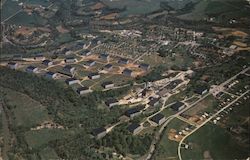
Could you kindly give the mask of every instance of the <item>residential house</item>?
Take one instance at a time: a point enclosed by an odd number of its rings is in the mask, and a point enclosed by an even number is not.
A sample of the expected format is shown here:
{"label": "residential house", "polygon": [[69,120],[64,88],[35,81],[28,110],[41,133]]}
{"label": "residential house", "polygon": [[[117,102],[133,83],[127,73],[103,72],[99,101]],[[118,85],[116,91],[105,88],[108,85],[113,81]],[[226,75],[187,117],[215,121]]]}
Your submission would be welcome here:
{"label": "residential house", "polygon": [[61,52],[61,54],[68,55],[69,55],[73,52],[69,50],[71,49],[66,48],[63,48]]}
{"label": "residential house", "polygon": [[120,64],[128,64],[129,62],[129,60],[124,58],[122,58],[117,62]]}
{"label": "residential house", "polygon": [[197,94],[202,95],[208,92],[208,88],[206,86],[203,86],[196,88],[194,92]]}
{"label": "residential house", "polygon": [[172,105],[169,107],[174,111],[179,111],[185,108],[185,104],[182,102],[178,101],[176,102]]}
{"label": "residential house", "polygon": [[96,63],[95,61],[91,60],[90,60],[86,62],[86,65],[90,67],[94,66]]}
{"label": "residential house", "polygon": [[94,79],[99,79],[100,78],[100,74],[98,73],[90,73],[88,76],[88,78],[93,80]]}
{"label": "residential house", "polygon": [[119,101],[117,99],[111,98],[113,99],[109,99],[104,103],[110,108],[114,106],[119,105]]}
{"label": "residential house", "polygon": [[130,132],[134,135],[138,134],[143,128],[140,124],[134,123],[132,123],[132,124],[128,126],[128,128],[129,132]]}
{"label": "residential house", "polygon": [[55,73],[50,71],[46,73],[45,76],[47,78],[51,79],[55,79],[57,77],[57,73]]}
{"label": "residential house", "polygon": [[31,73],[37,73],[38,72],[38,68],[34,66],[29,66],[26,68],[26,72]]}
{"label": "residential house", "polygon": [[151,99],[150,97],[150,102],[148,104],[149,106],[154,107],[160,104],[159,103],[160,98],[156,98],[152,97]]}
{"label": "residential house", "polygon": [[65,58],[65,63],[73,63],[77,61],[75,57],[69,57]]}
{"label": "residential house", "polygon": [[44,55],[40,54],[38,54],[33,58],[38,61],[42,61],[46,59],[45,58]]}
{"label": "residential house", "polygon": [[18,63],[14,62],[10,62],[9,61],[8,66],[10,69],[14,69],[14,70],[18,68]]}
{"label": "residential house", "polygon": [[84,56],[88,56],[92,54],[93,53],[89,50],[84,50],[80,52],[80,55]]}
{"label": "residential house", "polygon": [[102,60],[107,61],[108,61],[110,57],[109,54],[105,53],[101,53],[103,54],[100,54],[99,58]]}
{"label": "residential house", "polygon": [[132,76],[133,75],[133,71],[129,69],[125,68],[122,73],[124,75],[128,76]]}
{"label": "residential house", "polygon": [[160,125],[164,123],[166,119],[164,115],[159,113],[160,114],[157,114],[154,116],[150,118],[150,121],[154,122],[156,125]]}
{"label": "residential house", "polygon": [[110,89],[114,87],[114,83],[111,81],[107,81],[103,83],[102,82],[102,87],[106,89]]}
{"label": "residential house", "polygon": [[150,69],[150,65],[148,64],[143,63],[139,65],[139,68],[144,69],[142,70],[148,71]]}
{"label": "residential house", "polygon": [[107,130],[103,127],[95,129],[94,129],[91,134],[97,139],[103,138],[107,133]]}
{"label": "residential house", "polygon": [[141,106],[138,106],[134,108],[132,108],[126,111],[125,114],[127,117],[132,118],[136,116],[141,114],[142,110],[146,107],[143,105],[139,105]]}
{"label": "residential house", "polygon": [[111,64],[106,64],[104,67],[104,69],[110,71],[113,67],[113,65]]}
{"label": "residential house", "polygon": [[74,73],[76,68],[69,65],[65,65],[67,66],[64,66],[63,70],[72,74]]}
{"label": "residential house", "polygon": [[42,63],[43,65],[48,66],[48,67],[53,65],[53,62],[49,60],[44,60]]}
{"label": "residential house", "polygon": [[85,94],[90,93],[93,91],[88,87],[81,87],[77,89],[77,93],[80,95],[84,95]]}
{"label": "residential house", "polygon": [[69,79],[65,79],[67,80],[65,82],[69,85],[71,85],[76,84],[81,82],[75,78],[67,78]]}

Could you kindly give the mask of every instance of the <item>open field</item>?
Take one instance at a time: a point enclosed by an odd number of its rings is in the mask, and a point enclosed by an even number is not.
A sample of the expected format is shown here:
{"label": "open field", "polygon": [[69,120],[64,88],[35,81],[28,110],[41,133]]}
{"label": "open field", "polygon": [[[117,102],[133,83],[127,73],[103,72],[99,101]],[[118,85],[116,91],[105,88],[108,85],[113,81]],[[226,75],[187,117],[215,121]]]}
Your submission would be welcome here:
{"label": "open field", "polygon": [[210,112],[214,110],[214,108],[216,108],[218,104],[218,100],[217,100],[211,95],[209,96],[200,102],[190,109],[183,113],[190,116],[191,116],[204,112]]}
{"label": "open field", "polygon": [[223,159],[227,160],[234,159],[241,159],[245,158],[250,155],[249,154],[247,150],[248,149],[244,149],[237,144],[235,139],[233,139],[231,135],[225,129],[209,124],[205,126],[204,126],[195,133],[188,138],[186,142],[187,144],[187,141],[190,145],[191,143],[192,149],[187,149],[189,150],[182,149],[182,155],[183,159],[204,159],[205,152],[209,152],[211,157],[209,158],[218,159]]}
{"label": "open field", "polygon": [[[42,105],[38,102],[34,100],[26,95],[18,92],[12,91],[12,90],[0,87],[1,91],[2,91],[8,94],[5,95],[5,99],[7,103],[7,106],[11,108],[13,110],[14,122],[17,128],[18,127],[32,127],[42,123],[42,122],[50,120],[46,107]],[[13,97],[15,97],[15,100],[13,100]]]}
{"label": "open field", "polygon": [[72,135],[70,134],[75,132],[71,131],[66,131],[59,129],[40,129],[42,130],[33,131],[29,131],[25,133],[25,139],[28,144],[28,146],[32,148],[33,149],[38,149],[44,146],[47,146],[50,141],[66,138],[67,136]]}
{"label": "open field", "polygon": [[160,3],[161,2],[166,2],[172,7],[175,9],[182,9],[185,5],[189,3],[190,2],[195,1],[197,0],[174,0],[176,1],[170,0],[156,0],[152,1],[142,0],[125,0],[127,1],[121,0],[112,1],[106,0],[102,0],[102,2],[112,8],[118,8],[122,9],[122,8],[126,7],[126,11],[122,12],[121,16],[135,15],[140,14],[145,14],[153,12],[158,10],[161,8]]}
{"label": "open field", "polygon": [[202,1],[195,5],[193,10],[189,13],[182,15],[179,16],[180,19],[187,20],[202,20],[206,19],[210,17],[216,17],[215,21],[220,22],[224,22],[227,20],[241,18],[245,17],[249,17],[249,13],[248,15],[250,9],[246,7],[247,2],[243,0],[218,0],[212,1],[206,0],[202,0]]}
{"label": "open field", "polygon": [[155,160],[163,160],[170,159],[177,160],[178,158],[177,152],[178,144],[177,142],[169,139],[170,133],[171,132],[175,130],[178,133],[180,130],[181,129],[185,128],[188,124],[176,118],[175,119],[171,121],[167,127],[167,128],[162,135],[162,137],[158,145],[154,155],[153,158]]}
{"label": "open field", "polygon": [[58,155],[55,153],[54,149],[50,148],[52,147],[46,147],[48,148],[44,148],[40,153],[39,151],[39,154],[42,160],[55,159],[59,159]]}
{"label": "open field", "polygon": [[[16,140],[16,136],[20,136],[19,134],[13,133],[13,129],[10,129],[8,125],[10,124],[17,128],[23,128],[23,130],[29,129],[40,125],[44,122],[48,122],[52,120],[51,119],[47,111],[46,107],[42,105],[38,102],[26,95],[22,93],[11,90],[6,88],[0,87],[1,93],[2,98],[4,98],[5,106],[9,109],[4,111],[8,114],[4,118],[8,118],[8,123],[5,119],[2,130],[4,134],[0,135],[6,140],[4,141],[9,143],[4,143],[4,154],[14,147],[12,145]],[[55,135],[54,138],[55,139],[59,138],[60,135],[64,135],[64,132],[60,131],[57,131],[57,134],[52,131],[54,130],[47,129],[47,132],[42,130],[32,131],[25,132],[25,140],[28,144],[28,146],[32,148],[37,147],[41,147],[48,142],[53,139],[53,135]],[[51,149],[46,151],[42,150],[40,154],[43,159],[57,158],[57,154]],[[45,152],[48,153],[49,154],[45,154]]]}
{"label": "open field", "polygon": [[1,27],[3,31],[0,46],[4,55],[0,59],[0,118],[3,122],[0,126],[0,159],[57,160],[57,159],[108,160],[218,160],[245,159],[250,156],[249,133],[250,117],[249,113],[250,85],[250,57],[248,52],[250,45],[250,32],[248,28],[250,21],[250,0],[59,0],[1,0]]}
{"label": "open field", "polygon": [[[18,6],[18,2],[16,2],[9,0],[5,0],[4,4],[1,10],[1,21],[4,20],[14,14],[21,9],[21,6]],[[4,7],[7,6],[9,7]]]}
{"label": "open field", "polygon": [[223,159],[227,160],[236,159],[245,159],[250,156],[249,147],[250,149],[249,142],[249,123],[250,125],[249,116],[249,93],[242,97],[228,109],[222,113],[217,116],[221,119],[215,124],[213,123],[209,123],[205,125],[198,130],[187,138],[184,143],[189,145],[189,149],[181,149],[182,159],[192,159],[190,158],[199,159]]}

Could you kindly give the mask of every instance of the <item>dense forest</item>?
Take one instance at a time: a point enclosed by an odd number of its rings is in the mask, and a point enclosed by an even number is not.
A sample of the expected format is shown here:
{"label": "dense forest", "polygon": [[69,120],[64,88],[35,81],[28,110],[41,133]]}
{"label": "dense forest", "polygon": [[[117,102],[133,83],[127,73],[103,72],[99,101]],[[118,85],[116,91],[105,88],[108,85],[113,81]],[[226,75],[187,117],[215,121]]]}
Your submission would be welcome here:
{"label": "dense forest", "polygon": [[[72,89],[67,87],[60,82],[52,81],[35,75],[9,69],[4,67],[0,67],[1,76],[0,79],[0,86],[14,90],[24,94],[41,103],[42,105],[47,106],[48,113],[52,117],[53,121],[64,126],[73,131],[78,130],[75,135],[67,136],[63,139],[51,141],[49,145],[55,150],[59,157],[69,159],[82,157],[80,159],[103,159],[103,154],[96,153],[96,149],[100,147],[100,142],[91,138],[90,133],[94,128],[101,127],[117,121],[119,116],[124,113],[125,107],[117,107],[110,110],[106,109],[98,109],[98,105],[103,105],[103,101],[111,97],[122,95],[129,91],[130,87],[104,92],[95,92],[83,97],[78,96]],[[118,136],[116,131],[107,137],[104,141],[108,140],[110,142],[102,145],[113,148],[118,152],[122,154],[138,152],[140,154],[145,153],[146,148],[141,146],[145,141],[150,142],[149,136],[137,136],[133,137],[132,135],[127,133],[125,137],[128,137],[130,143],[122,143],[123,147],[124,145],[128,146],[124,148],[118,147],[122,136],[120,132]],[[17,144],[14,149],[14,150],[23,156],[26,160],[31,158],[29,154],[33,154],[38,152],[38,150],[30,149],[25,142],[24,133],[30,129],[28,128],[17,128],[11,128],[17,137]],[[79,128],[79,124],[81,124],[82,128]],[[135,147],[130,148],[131,144]],[[136,147],[140,147],[137,151]]]}

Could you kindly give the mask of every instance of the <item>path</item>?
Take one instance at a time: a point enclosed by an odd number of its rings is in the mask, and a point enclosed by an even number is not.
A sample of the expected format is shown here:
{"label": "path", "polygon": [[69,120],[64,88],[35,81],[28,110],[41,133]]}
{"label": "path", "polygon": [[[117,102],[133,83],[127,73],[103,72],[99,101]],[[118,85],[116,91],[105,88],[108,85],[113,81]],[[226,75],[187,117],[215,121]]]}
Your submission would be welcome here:
{"label": "path", "polygon": [[245,92],[240,96],[238,97],[230,103],[221,109],[209,118],[196,128],[190,132],[190,133],[183,137],[181,141],[179,142],[178,149],[178,154],[179,160],[182,160],[181,151],[181,144],[183,143],[185,139],[191,135],[203,126],[213,119],[219,114],[229,107],[234,103],[240,99],[242,97],[249,92],[249,90]]}

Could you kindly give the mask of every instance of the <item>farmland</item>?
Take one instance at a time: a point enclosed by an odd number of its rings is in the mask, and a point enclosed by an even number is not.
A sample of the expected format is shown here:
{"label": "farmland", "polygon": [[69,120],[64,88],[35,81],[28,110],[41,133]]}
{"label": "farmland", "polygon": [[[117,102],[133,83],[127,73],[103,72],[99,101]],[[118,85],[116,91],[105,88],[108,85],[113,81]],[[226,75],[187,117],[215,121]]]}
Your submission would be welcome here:
{"label": "farmland", "polygon": [[1,0],[1,7],[0,78],[0,116],[1,120],[0,129],[0,159],[32,159],[43,160],[52,159],[115,160],[162,160],[173,159],[177,160],[194,159],[210,160],[215,159],[246,159],[250,156],[249,149],[249,143],[250,55],[250,15],[250,0],[240,0],[59,0]]}

